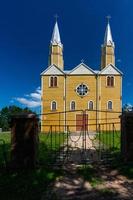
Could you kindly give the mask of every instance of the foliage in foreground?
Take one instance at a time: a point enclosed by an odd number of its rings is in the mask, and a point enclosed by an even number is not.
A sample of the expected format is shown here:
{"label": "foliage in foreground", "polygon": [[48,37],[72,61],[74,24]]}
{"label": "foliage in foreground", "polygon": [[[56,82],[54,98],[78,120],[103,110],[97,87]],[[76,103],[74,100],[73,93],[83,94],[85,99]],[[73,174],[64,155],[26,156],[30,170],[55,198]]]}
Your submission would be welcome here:
{"label": "foliage in foreground", "polygon": [[89,181],[89,183],[90,183],[92,187],[96,187],[97,185],[102,184],[103,181],[102,180],[95,168],[91,165],[86,165],[88,166],[84,165],[82,166],[78,169],[78,173],[85,179],[83,180]]}
{"label": "foliage in foreground", "polygon": [[[50,136],[49,138],[47,134],[39,134],[40,141],[39,148],[39,159],[43,165],[39,165],[37,169],[29,170],[18,171],[4,170],[0,170],[0,199],[3,200],[33,200],[41,199],[41,197],[46,191],[49,184],[62,174],[62,170],[57,169],[53,169],[52,167],[48,165],[48,159],[50,160],[51,158],[49,153],[48,155],[48,147],[50,147],[51,143]],[[5,146],[6,154],[9,161],[10,153],[10,132],[8,132],[0,134],[0,139],[5,141]],[[59,140],[58,136],[54,136],[53,140],[54,142],[53,146],[55,150],[56,147],[56,151],[59,147]],[[0,150],[0,166],[2,163],[2,159],[3,161],[2,155]],[[64,141],[61,139],[64,137],[60,136],[60,141]],[[2,143],[0,143],[0,148],[2,148]],[[55,141],[54,137],[55,139],[56,137],[56,143]]]}
{"label": "foliage in foreground", "polygon": [[45,166],[44,166],[41,168],[28,171],[25,170],[23,171],[14,172],[10,171],[0,172],[0,199],[3,200],[28,200],[34,200],[41,199],[42,194],[45,192],[46,192],[47,187],[50,182],[55,180],[55,179],[61,175],[61,170],[54,170]]}
{"label": "foliage in foreground", "polygon": [[17,106],[8,106],[10,107],[5,107],[1,109],[3,110],[0,110],[0,129],[1,127],[3,131],[8,131],[10,127],[10,124],[9,124],[11,116],[15,114],[26,113],[33,113],[30,109],[26,108],[24,108],[24,109]]}

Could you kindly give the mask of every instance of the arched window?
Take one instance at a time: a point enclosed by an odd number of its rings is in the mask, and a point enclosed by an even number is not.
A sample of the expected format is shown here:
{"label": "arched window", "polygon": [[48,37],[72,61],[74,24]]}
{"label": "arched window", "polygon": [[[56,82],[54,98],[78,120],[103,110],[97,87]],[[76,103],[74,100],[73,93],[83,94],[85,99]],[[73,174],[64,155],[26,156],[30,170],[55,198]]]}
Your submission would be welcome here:
{"label": "arched window", "polygon": [[50,87],[57,87],[57,77],[55,76],[51,76],[50,79]]}
{"label": "arched window", "polygon": [[75,101],[71,101],[70,106],[70,110],[75,110]]}
{"label": "arched window", "polygon": [[93,101],[89,101],[88,104],[88,108],[89,110],[93,110]]}
{"label": "arched window", "polygon": [[57,77],[54,77],[54,87],[57,87]]}
{"label": "arched window", "polygon": [[112,101],[108,101],[107,105],[107,109],[110,110],[114,109],[113,108],[113,106]]}
{"label": "arched window", "polygon": [[107,86],[110,86],[110,77],[108,75],[107,80]]}
{"label": "arched window", "polygon": [[50,77],[50,87],[53,87],[54,83],[52,82],[54,81],[53,78],[55,77]]}
{"label": "arched window", "polygon": [[52,101],[51,104],[51,109],[52,111],[56,111],[57,109],[57,105],[56,101]]}
{"label": "arched window", "polygon": [[107,76],[107,84],[105,84],[109,87],[113,87],[114,85],[114,76]]}
{"label": "arched window", "polygon": [[115,86],[114,85],[114,78],[115,77],[111,76],[111,87]]}

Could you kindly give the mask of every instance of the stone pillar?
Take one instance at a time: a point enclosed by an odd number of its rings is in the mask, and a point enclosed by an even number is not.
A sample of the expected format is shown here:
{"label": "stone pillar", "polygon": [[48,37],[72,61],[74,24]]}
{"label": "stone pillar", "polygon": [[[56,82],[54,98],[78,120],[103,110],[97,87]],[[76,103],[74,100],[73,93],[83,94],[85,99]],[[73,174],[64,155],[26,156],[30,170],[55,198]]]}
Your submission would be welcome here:
{"label": "stone pillar", "polygon": [[38,120],[35,114],[18,114],[20,115],[16,115],[12,116],[11,123],[11,166],[14,168],[34,168],[36,165],[37,160],[38,140],[39,140],[38,133]]}
{"label": "stone pillar", "polygon": [[121,150],[122,156],[125,162],[126,161],[133,161],[133,112],[124,112],[121,117]]}

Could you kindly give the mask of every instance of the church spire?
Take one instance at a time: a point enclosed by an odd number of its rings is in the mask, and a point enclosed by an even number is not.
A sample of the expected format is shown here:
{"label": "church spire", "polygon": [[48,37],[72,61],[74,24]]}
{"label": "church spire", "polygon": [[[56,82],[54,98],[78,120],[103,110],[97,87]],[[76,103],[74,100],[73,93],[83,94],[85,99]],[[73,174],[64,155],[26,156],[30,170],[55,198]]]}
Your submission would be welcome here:
{"label": "church spire", "polygon": [[57,21],[57,14],[56,16],[56,20],[55,25],[54,27],[52,36],[50,44],[49,60],[49,65],[55,64],[53,65],[55,65],[63,70],[64,68],[63,53],[63,45],[62,45],[60,36],[59,29]]}
{"label": "church spire", "polygon": [[56,21],[53,32],[51,40],[51,44],[54,45],[58,45],[62,47],[62,43],[61,42],[59,30],[57,21]]}
{"label": "church spire", "polygon": [[101,69],[102,69],[108,65],[108,64],[112,64],[115,65],[115,58],[114,51],[115,47],[112,37],[112,35],[109,21],[110,17],[111,16],[107,16],[108,21],[106,29],[104,38],[104,42],[102,46],[102,50],[101,63]]}
{"label": "church spire", "polygon": [[113,42],[111,30],[110,26],[109,21],[108,22],[105,33],[104,42],[104,46],[109,46],[107,45],[111,46],[114,46],[114,42]]}

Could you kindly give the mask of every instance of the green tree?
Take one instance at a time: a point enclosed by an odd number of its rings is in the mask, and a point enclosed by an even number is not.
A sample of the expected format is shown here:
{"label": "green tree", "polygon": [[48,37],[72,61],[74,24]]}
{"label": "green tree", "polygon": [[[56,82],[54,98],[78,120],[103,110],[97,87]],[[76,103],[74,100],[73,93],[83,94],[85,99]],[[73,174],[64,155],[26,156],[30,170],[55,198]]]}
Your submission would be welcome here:
{"label": "green tree", "polygon": [[12,106],[2,108],[2,110],[0,112],[0,129],[1,127],[3,131],[8,131],[10,127],[10,124],[9,123],[12,115],[26,113],[33,113],[30,109],[26,108],[23,109],[17,106],[14,105]]}

